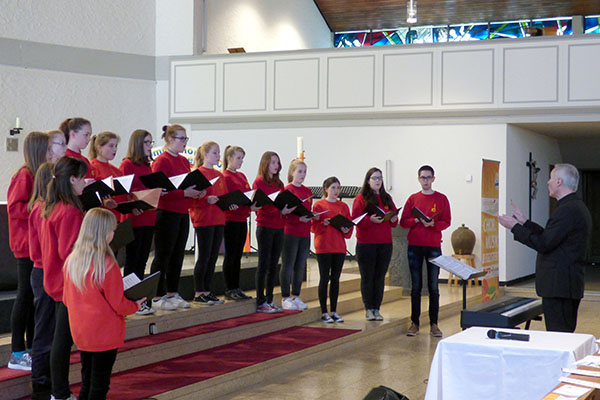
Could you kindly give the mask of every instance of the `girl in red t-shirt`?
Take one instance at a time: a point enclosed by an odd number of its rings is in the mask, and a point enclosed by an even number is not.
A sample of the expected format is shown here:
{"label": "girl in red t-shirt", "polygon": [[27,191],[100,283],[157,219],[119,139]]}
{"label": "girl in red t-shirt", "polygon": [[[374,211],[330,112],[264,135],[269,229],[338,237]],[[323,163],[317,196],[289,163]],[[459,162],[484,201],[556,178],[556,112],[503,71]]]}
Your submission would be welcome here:
{"label": "girl in red t-shirt", "polygon": [[62,122],[59,128],[65,135],[66,138],[67,148],[65,155],[71,157],[77,158],[86,163],[88,170],[85,179],[93,179],[91,166],[89,160],[80,152],[87,147],[91,139],[92,129],[90,121],[83,118],[69,118]]}
{"label": "girl in red t-shirt", "polygon": [[83,220],[80,232],[70,254],[65,263],[63,301],[69,311],[69,321],[72,337],[81,354],[81,372],[82,380],[79,398],[105,399],[109,389],[110,377],[117,353],[117,348],[123,345],[125,334],[125,323],[124,316],[135,313],[145,298],[135,302],[125,298],[122,279],[118,264],[109,245],[113,237],[117,219],[109,211],[99,208],[95,208],[87,212]]}
{"label": "girl in red t-shirt", "polygon": [[[353,228],[341,227],[340,230],[330,225],[330,219],[340,214],[350,220],[350,212],[347,204],[339,200],[340,182],[336,177],[329,177],[323,183],[324,198],[316,202],[313,208],[313,212],[317,213],[325,211],[329,211],[313,220],[311,230],[315,234],[314,241],[320,276],[318,293],[322,314],[321,320],[328,323],[335,322],[344,322],[336,311],[339,291],[339,281],[346,254],[346,239],[351,237]],[[327,314],[327,290],[328,284],[330,301],[331,313]]]}

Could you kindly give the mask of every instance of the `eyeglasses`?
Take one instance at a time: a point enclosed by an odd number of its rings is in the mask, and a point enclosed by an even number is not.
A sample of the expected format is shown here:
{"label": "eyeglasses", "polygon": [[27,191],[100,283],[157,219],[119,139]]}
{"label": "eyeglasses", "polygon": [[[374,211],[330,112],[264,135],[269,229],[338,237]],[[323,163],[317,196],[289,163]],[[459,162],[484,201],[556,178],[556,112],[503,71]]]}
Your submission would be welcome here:
{"label": "eyeglasses", "polygon": [[143,143],[147,145],[153,146],[155,143],[155,141],[151,140],[144,140]]}
{"label": "eyeglasses", "polygon": [[187,143],[189,141],[189,137],[180,137],[174,136],[173,139],[176,139],[182,141],[182,142]]}
{"label": "eyeglasses", "polygon": [[51,144],[56,145],[63,147],[67,145],[66,144],[65,142],[51,142]]}
{"label": "eyeglasses", "polygon": [[419,179],[422,180],[429,180],[433,179],[433,176],[419,176]]}
{"label": "eyeglasses", "polygon": [[384,179],[380,176],[371,176],[370,179],[376,181],[381,181]]}

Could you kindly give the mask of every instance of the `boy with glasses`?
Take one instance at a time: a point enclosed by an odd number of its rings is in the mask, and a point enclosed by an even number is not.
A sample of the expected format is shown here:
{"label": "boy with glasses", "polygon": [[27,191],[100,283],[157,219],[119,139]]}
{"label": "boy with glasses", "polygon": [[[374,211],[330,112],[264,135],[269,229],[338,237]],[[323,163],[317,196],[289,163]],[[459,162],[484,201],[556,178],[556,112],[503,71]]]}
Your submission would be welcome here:
{"label": "boy with glasses", "polygon": [[[402,227],[409,230],[408,237],[408,258],[411,277],[411,319],[412,323],[407,333],[408,336],[416,336],[419,331],[419,320],[421,309],[421,294],[423,275],[422,271],[423,261],[426,260],[429,297],[430,334],[434,337],[441,337],[442,333],[438,326],[439,302],[439,293],[438,284],[439,268],[427,260],[441,255],[442,231],[451,225],[451,213],[449,201],[445,195],[432,189],[432,185],[435,180],[434,170],[431,166],[425,165],[418,169],[418,179],[422,190],[411,195],[403,208],[400,223]],[[428,218],[415,217],[419,212]]]}

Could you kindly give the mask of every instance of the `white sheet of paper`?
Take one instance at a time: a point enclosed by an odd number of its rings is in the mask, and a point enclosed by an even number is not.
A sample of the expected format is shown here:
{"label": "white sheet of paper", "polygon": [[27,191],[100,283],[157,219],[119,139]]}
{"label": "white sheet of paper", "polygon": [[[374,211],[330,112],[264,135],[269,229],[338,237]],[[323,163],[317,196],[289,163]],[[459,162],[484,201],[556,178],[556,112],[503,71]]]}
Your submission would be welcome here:
{"label": "white sheet of paper", "polygon": [[572,385],[569,384],[562,386],[553,391],[553,393],[558,394],[564,396],[575,398],[582,396],[591,390],[592,389],[588,388]]}
{"label": "white sheet of paper", "polygon": [[275,200],[279,194],[281,192],[275,192],[267,196],[273,201],[275,201]]}
{"label": "white sheet of paper", "polygon": [[134,177],[134,173],[129,175],[118,177],[114,177],[113,179],[118,181],[125,189],[129,194]]}
{"label": "white sheet of paper", "polygon": [[252,201],[255,193],[257,191],[253,190],[249,190],[251,191],[244,192],[244,194],[248,199]]}
{"label": "white sheet of paper", "polygon": [[218,176],[209,181],[212,184],[210,185],[215,185],[213,184],[221,178]]}
{"label": "white sheet of paper", "polygon": [[600,367],[600,356],[597,356],[589,355],[574,363],[578,366]]}
{"label": "white sheet of paper", "polygon": [[313,213],[313,216],[316,217],[326,213],[330,211],[328,210],[326,210],[321,212],[315,213]]}
{"label": "white sheet of paper", "polygon": [[137,276],[135,273],[130,273],[130,274],[124,277],[123,278],[123,282],[124,290],[126,290],[132,287],[141,282],[141,281]]}
{"label": "white sheet of paper", "polygon": [[440,255],[439,257],[428,260],[443,269],[453,274],[458,276],[462,279],[468,279],[471,275],[479,272],[478,270],[461,262],[453,257]]}
{"label": "white sheet of paper", "polygon": [[114,189],[113,182],[113,177],[111,176],[108,177],[101,180],[105,184],[112,189]]}
{"label": "white sheet of paper", "polygon": [[177,189],[179,186],[183,181],[187,175],[188,174],[181,174],[179,175],[173,176],[168,179],[173,183],[173,184]]}
{"label": "white sheet of paper", "polygon": [[366,213],[364,213],[364,214],[358,217],[351,221],[356,225],[368,214]]}

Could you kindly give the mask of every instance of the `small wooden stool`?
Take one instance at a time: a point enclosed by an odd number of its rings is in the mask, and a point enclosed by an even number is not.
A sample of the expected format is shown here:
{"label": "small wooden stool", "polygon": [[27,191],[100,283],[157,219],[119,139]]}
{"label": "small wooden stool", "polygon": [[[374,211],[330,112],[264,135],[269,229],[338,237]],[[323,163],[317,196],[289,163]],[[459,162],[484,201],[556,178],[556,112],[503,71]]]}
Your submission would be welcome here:
{"label": "small wooden stool", "polygon": [[[474,268],[476,268],[475,260],[475,256],[472,254],[453,254],[452,257]],[[460,278],[452,273],[449,273],[448,282],[449,285],[453,285],[455,283],[458,285]],[[480,284],[480,280],[474,278],[469,280],[469,285],[475,286]]]}

